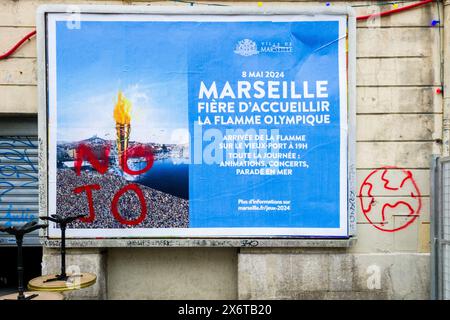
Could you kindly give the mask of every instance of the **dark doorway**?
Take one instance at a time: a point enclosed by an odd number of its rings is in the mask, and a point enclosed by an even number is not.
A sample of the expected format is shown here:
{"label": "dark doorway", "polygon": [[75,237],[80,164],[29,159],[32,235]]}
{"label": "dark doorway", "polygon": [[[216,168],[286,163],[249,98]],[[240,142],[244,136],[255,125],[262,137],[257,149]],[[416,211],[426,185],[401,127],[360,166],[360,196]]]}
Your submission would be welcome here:
{"label": "dark doorway", "polygon": [[[17,291],[18,282],[17,275],[17,247],[0,247],[0,293],[8,294],[6,293]],[[24,282],[25,286],[31,279],[41,275],[42,247],[23,247],[24,271]]]}

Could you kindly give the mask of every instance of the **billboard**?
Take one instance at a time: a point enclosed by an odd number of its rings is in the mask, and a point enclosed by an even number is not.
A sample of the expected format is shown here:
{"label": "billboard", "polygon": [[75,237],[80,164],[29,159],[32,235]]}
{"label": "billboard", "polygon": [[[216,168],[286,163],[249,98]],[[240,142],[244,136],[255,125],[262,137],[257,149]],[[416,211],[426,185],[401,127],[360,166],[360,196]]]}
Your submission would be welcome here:
{"label": "billboard", "polygon": [[[72,215],[85,213],[87,217],[70,225],[66,236],[76,238],[221,237],[349,237],[349,176],[354,168],[350,154],[353,144],[349,130],[349,118],[354,111],[348,98],[355,92],[348,78],[349,64],[347,47],[349,32],[348,11],[311,14],[256,14],[243,10],[238,13],[225,9],[175,11],[171,8],[160,11],[147,8],[121,10],[108,7],[86,7],[81,12],[47,11],[42,17],[45,23],[44,55],[46,70],[41,70],[44,75],[45,105],[41,110],[45,114],[46,156],[48,172],[43,199],[46,214]],[[49,238],[60,236],[56,226],[49,226]]]}

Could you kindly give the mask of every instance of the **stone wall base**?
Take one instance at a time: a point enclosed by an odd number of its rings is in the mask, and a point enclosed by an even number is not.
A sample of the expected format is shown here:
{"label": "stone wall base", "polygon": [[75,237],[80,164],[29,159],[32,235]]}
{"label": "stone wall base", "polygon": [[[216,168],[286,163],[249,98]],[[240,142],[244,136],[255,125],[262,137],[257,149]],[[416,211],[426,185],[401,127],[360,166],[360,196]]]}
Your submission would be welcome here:
{"label": "stone wall base", "polygon": [[429,268],[430,258],[429,254],[407,253],[387,253],[367,254],[306,252],[283,252],[275,250],[268,250],[249,249],[241,251],[238,260],[238,299],[429,299],[430,293],[430,273]]}

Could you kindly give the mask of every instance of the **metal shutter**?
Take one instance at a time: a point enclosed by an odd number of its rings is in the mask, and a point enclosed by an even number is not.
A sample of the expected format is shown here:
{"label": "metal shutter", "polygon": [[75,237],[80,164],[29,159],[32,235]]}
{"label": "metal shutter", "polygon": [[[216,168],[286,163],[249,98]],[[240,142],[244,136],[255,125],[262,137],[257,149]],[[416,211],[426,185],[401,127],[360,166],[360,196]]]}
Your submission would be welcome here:
{"label": "metal shutter", "polygon": [[[0,118],[0,224],[5,225],[10,225],[19,224],[38,219],[38,153],[37,122],[37,118]],[[40,246],[38,235],[39,231],[35,231],[24,238],[24,245],[35,246]],[[5,246],[15,245],[15,239],[6,233],[0,232],[0,246]]]}

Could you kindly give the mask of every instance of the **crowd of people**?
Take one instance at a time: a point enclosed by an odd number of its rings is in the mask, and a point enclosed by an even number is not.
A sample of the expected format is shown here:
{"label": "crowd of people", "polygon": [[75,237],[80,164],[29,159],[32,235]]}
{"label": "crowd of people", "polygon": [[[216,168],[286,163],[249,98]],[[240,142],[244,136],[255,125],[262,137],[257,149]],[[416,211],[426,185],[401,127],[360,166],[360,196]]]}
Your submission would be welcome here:
{"label": "crowd of people", "polygon": [[[74,189],[81,186],[97,184],[100,185],[100,190],[92,190],[95,218],[93,222],[86,222],[76,221],[69,225],[69,228],[126,228],[130,227],[145,228],[187,228],[189,224],[189,201],[139,184],[139,186],[143,193],[146,203],[147,211],[145,219],[137,225],[133,226],[122,224],[112,215],[111,204],[114,196],[118,191],[129,183],[124,178],[112,173],[108,172],[103,175],[95,171],[82,171],[79,177],[72,169],[58,169],[57,176],[57,213],[64,216],[82,214],[89,215],[89,210],[88,201],[86,192],[75,193]],[[141,205],[136,192],[128,191],[120,197],[117,205],[119,214],[126,220],[136,220],[141,214]]]}

